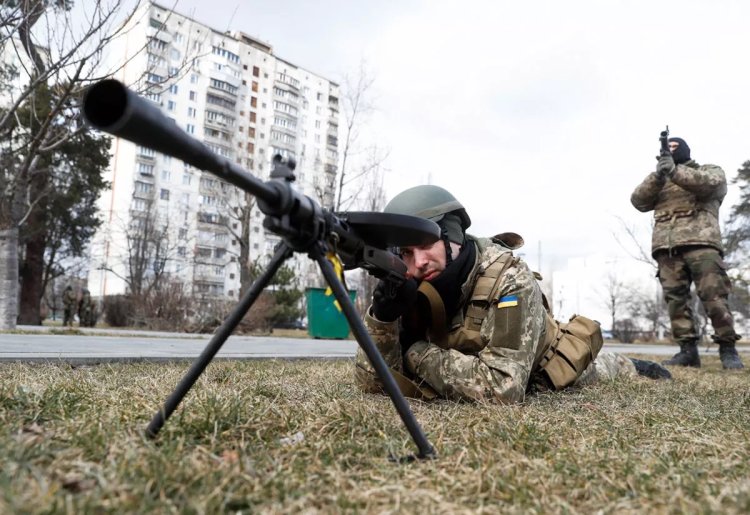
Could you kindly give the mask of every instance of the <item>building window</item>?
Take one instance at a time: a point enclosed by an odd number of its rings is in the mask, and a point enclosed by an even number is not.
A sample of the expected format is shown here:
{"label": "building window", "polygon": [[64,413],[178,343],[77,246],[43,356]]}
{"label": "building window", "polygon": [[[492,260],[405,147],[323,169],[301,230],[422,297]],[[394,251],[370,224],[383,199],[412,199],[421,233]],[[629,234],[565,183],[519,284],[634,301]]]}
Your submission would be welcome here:
{"label": "building window", "polygon": [[167,104],[167,109],[170,111],[174,111],[176,104],[174,101],[170,100],[169,100]]}
{"label": "building window", "polygon": [[167,189],[161,189],[160,192],[160,199],[163,200],[169,200],[170,196],[170,191]]}
{"label": "building window", "polygon": [[250,112],[249,115],[249,119],[251,123],[255,123],[256,121],[256,112]]}
{"label": "building window", "polygon": [[255,77],[259,77],[259,67],[255,66],[253,66],[252,75]]}
{"label": "building window", "polygon": [[134,185],[136,193],[149,193],[153,192],[154,186],[151,184],[139,181],[135,181]]}
{"label": "building window", "polygon": [[189,94],[189,100],[194,101],[196,100],[197,96],[197,95],[196,91],[190,91]]}
{"label": "building window", "polygon": [[177,94],[178,92],[178,87],[176,84],[172,84],[169,88],[169,92],[173,94]]}
{"label": "building window", "polygon": [[138,166],[138,170],[141,175],[149,176],[153,176],[153,173],[154,165],[143,163],[139,163]]}
{"label": "building window", "polygon": [[188,107],[188,116],[192,118],[195,118],[196,116],[196,109],[192,107]]}
{"label": "building window", "polygon": [[183,185],[190,185],[192,180],[192,174],[188,173],[184,173],[183,175],[182,182]]}
{"label": "building window", "polygon": [[169,182],[171,178],[171,171],[169,170],[162,170],[161,173],[161,180],[165,182]]}
{"label": "building window", "polygon": [[195,126],[191,124],[187,124],[186,128],[186,132],[190,134],[194,134],[195,132]]}

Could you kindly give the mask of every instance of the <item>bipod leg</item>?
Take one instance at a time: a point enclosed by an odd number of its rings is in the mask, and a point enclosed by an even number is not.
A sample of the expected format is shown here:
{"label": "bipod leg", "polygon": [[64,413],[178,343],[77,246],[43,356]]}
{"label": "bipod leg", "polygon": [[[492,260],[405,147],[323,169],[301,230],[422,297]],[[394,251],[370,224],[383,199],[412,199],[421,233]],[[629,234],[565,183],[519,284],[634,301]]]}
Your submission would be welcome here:
{"label": "bipod leg", "polygon": [[162,409],[154,415],[146,430],[146,435],[151,438],[155,437],[163,425],[217,353],[280,267],[293,253],[289,246],[282,242],[275,253],[266,269],[253,283],[235,308],[216,331],[206,347],[166,401]]}
{"label": "bipod leg", "polygon": [[[367,356],[383,383],[387,394],[391,399],[399,415],[419,450],[416,457],[420,459],[430,459],[436,457],[436,451],[427,439],[421,427],[412,412],[409,405],[398,386],[382,356],[374,344],[345,289],[335,272],[332,264],[326,258],[322,247],[318,244],[309,254],[318,264],[326,281],[331,288],[338,302],[358,343]],[[398,461],[411,461],[407,457]]]}

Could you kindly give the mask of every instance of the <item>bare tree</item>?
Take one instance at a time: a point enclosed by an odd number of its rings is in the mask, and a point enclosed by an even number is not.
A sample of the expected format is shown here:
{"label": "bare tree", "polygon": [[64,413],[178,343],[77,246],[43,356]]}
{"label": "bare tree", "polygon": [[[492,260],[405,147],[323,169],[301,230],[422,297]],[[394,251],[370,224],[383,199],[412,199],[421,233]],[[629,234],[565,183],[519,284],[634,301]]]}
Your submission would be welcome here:
{"label": "bare tree", "polygon": [[638,321],[642,321],[647,329],[641,329],[641,333],[648,333],[649,338],[656,339],[664,331],[669,329],[669,319],[666,308],[660,288],[652,293],[642,289],[631,288],[627,290],[626,305],[626,313],[633,320]]}
{"label": "bare tree", "polygon": [[[371,76],[364,63],[360,63],[360,67],[356,76],[343,78],[341,103],[344,122],[342,137],[343,144],[340,148],[340,165],[337,173],[333,203],[330,207],[335,212],[348,210],[363,200],[363,194],[368,195],[367,186],[371,184],[372,176],[381,172],[390,152],[373,144],[366,144],[362,139],[362,133],[375,109],[372,97],[375,79]],[[321,200],[330,197],[322,189],[323,185],[316,185],[316,192]]]}
{"label": "bare tree", "polygon": [[[382,211],[385,205],[385,194],[382,169],[379,169],[368,177],[366,188],[368,196],[363,199],[361,206],[362,210],[375,212]],[[368,308],[372,298],[372,294],[378,280],[363,269],[357,270],[360,296],[358,297],[357,306],[362,314]]]}
{"label": "bare tree", "polygon": [[610,272],[607,278],[603,289],[599,292],[600,296],[610,315],[610,327],[614,334],[616,330],[618,318],[625,306],[627,292],[625,287],[614,272]]}
{"label": "bare tree", "polygon": [[170,226],[168,217],[160,214],[153,199],[136,198],[134,201],[140,208],[131,210],[130,222],[122,229],[124,246],[121,266],[103,266],[102,268],[125,282],[127,293],[134,308],[134,316],[137,324],[144,325],[149,317],[149,306],[153,307],[153,298],[158,295],[166,298],[176,296],[175,288],[166,295],[161,291],[175,281],[171,278],[167,267],[168,263],[178,258],[180,252],[176,238]]}
{"label": "bare tree", "polygon": [[651,255],[650,251],[644,247],[638,236],[636,228],[632,225],[628,223],[620,217],[616,217],[620,224],[624,235],[622,236],[616,232],[612,234],[618,244],[635,260],[650,265],[656,270],[657,266],[655,261]]}
{"label": "bare tree", "polygon": [[[91,82],[99,79],[98,71],[103,51],[123,31],[122,18],[130,17],[138,6],[127,12],[119,0],[107,2],[100,0],[86,5],[86,16],[75,17],[71,11],[72,2],[64,0],[39,0],[17,1],[8,0],[0,3],[0,53],[15,56],[16,65],[1,64],[6,81],[0,111],[0,152],[3,165],[0,174],[0,229],[9,235],[0,240],[0,246],[12,246],[0,251],[0,258],[17,254],[19,228],[27,223],[38,226],[43,225],[46,203],[53,189],[55,169],[48,156],[85,127],[80,121],[78,104],[84,90]],[[44,251],[46,244],[43,230],[26,239],[23,257],[25,270],[21,305],[29,305],[38,312],[43,292]],[[17,312],[18,273],[16,264],[15,280],[11,276],[0,284],[1,313]],[[0,262],[0,268],[12,276],[14,264],[7,260]],[[0,319],[1,327],[11,327],[16,324],[6,315]]]}

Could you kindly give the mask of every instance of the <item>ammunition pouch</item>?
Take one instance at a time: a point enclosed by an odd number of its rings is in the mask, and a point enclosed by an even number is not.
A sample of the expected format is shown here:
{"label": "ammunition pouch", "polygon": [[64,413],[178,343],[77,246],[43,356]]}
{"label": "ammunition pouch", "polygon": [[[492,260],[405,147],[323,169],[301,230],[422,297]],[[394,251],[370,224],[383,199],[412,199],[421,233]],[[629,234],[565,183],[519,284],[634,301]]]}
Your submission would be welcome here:
{"label": "ammunition pouch", "polygon": [[547,329],[544,345],[546,349],[540,361],[539,365],[543,373],[556,390],[560,390],[572,384],[594,360],[603,346],[603,339],[600,326],[597,322],[580,315],[573,315],[567,323],[556,322],[548,312],[546,321]]}
{"label": "ammunition pouch", "polygon": [[697,209],[685,209],[683,210],[677,209],[671,210],[661,211],[655,213],[654,218],[655,222],[659,223],[671,220],[674,221],[675,219],[693,217],[697,213]]}
{"label": "ammunition pouch", "polygon": [[392,375],[402,394],[406,397],[431,401],[437,397],[437,393],[425,382],[418,384],[393,368],[390,369]]}

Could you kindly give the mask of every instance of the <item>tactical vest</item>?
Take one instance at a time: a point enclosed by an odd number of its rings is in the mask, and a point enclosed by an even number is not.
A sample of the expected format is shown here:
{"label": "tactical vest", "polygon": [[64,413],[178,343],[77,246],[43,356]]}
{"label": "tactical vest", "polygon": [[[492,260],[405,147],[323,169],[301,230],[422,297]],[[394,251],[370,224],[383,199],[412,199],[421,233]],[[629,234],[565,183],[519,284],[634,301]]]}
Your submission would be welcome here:
{"label": "tactical vest", "polygon": [[[426,280],[421,283],[419,289],[429,300],[432,322],[428,332],[431,342],[444,349],[454,349],[467,354],[476,354],[487,346],[481,335],[481,326],[498,296],[504,272],[521,260],[509,251],[499,255],[482,271],[478,272],[474,278],[466,309],[454,318],[452,327],[446,331],[445,310],[439,294]],[[579,315],[573,315],[568,323],[560,323],[553,318],[546,298],[543,294],[546,319],[544,338],[537,348],[532,374],[543,374],[556,391],[572,384],[595,358],[604,343],[599,323]],[[538,281],[542,277],[535,272],[535,276]],[[480,253],[484,249],[478,244]]]}

